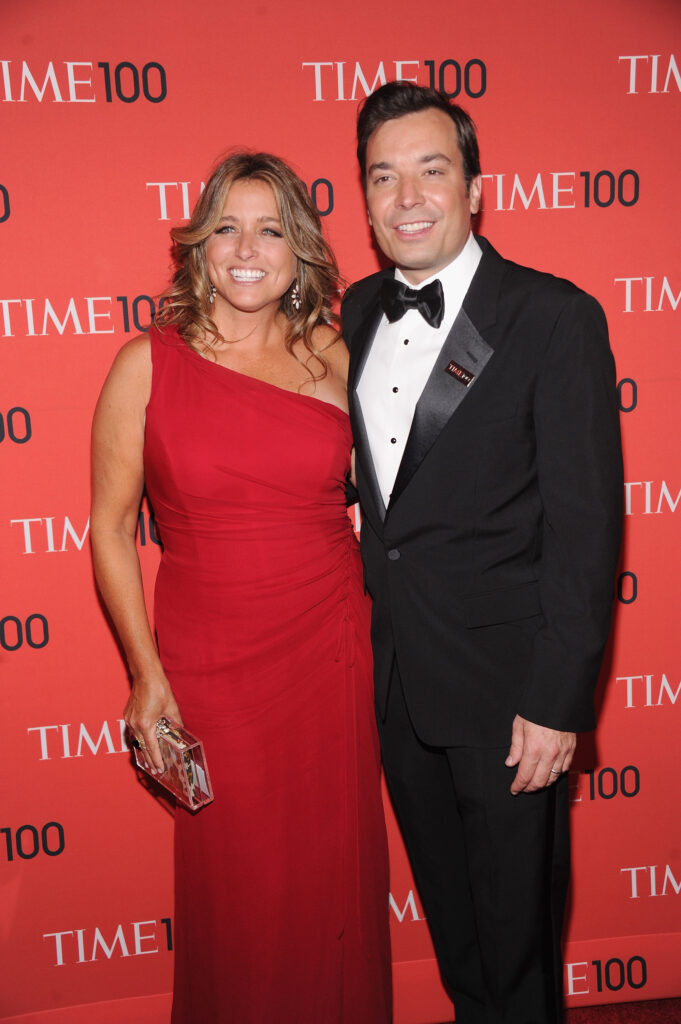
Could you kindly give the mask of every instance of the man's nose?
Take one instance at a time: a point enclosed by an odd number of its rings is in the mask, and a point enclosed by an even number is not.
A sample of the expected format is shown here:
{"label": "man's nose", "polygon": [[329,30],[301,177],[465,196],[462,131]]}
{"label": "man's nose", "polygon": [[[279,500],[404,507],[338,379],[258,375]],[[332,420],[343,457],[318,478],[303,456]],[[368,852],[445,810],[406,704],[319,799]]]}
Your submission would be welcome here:
{"label": "man's nose", "polygon": [[400,182],[397,197],[397,205],[407,209],[420,204],[423,202],[423,195],[417,178],[405,178]]}

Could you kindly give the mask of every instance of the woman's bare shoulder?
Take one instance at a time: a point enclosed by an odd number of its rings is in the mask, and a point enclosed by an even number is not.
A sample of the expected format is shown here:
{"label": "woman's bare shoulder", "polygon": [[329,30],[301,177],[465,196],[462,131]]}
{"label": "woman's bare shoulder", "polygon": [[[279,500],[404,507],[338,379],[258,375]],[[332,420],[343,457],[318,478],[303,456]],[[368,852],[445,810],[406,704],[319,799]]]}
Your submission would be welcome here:
{"label": "woman's bare shoulder", "polygon": [[151,390],[152,369],[150,334],[142,334],[125,343],[115,357],[103,388],[102,395],[115,399],[127,405],[140,403],[147,404]]}
{"label": "woman's bare shoulder", "polygon": [[118,352],[114,360],[114,365],[119,367],[126,372],[143,371],[147,368],[151,369],[151,345],[149,333],[145,333],[137,336],[124,344]]}
{"label": "woman's bare shoulder", "polygon": [[332,370],[343,377],[347,377],[349,358],[349,352],[339,332],[330,326],[319,326],[313,333],[313,341],[316,349],[322,354]]}

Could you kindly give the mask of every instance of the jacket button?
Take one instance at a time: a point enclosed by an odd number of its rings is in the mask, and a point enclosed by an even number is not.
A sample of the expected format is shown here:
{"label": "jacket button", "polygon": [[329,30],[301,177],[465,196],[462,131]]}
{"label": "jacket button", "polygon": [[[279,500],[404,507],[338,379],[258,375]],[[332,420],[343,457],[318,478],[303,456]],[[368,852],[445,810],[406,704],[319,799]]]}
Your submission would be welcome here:
{"label": "jacket button", "polygon": [[401,557],[399,549],[393,548],[388,551],[388,559],[392,561],[396,561]]}

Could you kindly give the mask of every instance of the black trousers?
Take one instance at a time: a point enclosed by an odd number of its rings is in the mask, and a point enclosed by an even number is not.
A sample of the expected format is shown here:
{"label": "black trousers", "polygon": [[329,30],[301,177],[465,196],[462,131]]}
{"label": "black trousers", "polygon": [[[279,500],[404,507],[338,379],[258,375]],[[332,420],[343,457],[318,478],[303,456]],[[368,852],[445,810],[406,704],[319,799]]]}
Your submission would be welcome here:
{"label": "black trousers", "polygon": [[378,719],[385,774],[435,948],[441,973],[454,1001],[457,1024],[558,1024],[562,1019],[562,969],[560,939],[569,872],[568,788],[566,775],[542,792],[512,796],[509,789],[515,770],[503,765],[509,749],[435,748],[424,745],[413,730],[397,669],[394,665],[385,720]]}

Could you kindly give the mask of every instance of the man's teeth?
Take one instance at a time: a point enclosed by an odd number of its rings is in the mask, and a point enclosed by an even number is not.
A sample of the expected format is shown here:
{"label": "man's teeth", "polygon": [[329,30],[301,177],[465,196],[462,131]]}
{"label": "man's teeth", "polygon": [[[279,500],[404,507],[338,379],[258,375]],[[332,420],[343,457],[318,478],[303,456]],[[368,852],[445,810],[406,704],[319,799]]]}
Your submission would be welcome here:
{"label": "man's teeth", "polygon": [[430,222],[424,221],[398,225],[398,230],[403,233],[415,233],[425,229],[431,227],[434,222]]}
{"label": "man's teeth", "polygon": [[231,276],[236,280],[257,280],[261,279],[265,276],[265,272],[261,270],[247,269],[234,268],[230,270]]}

